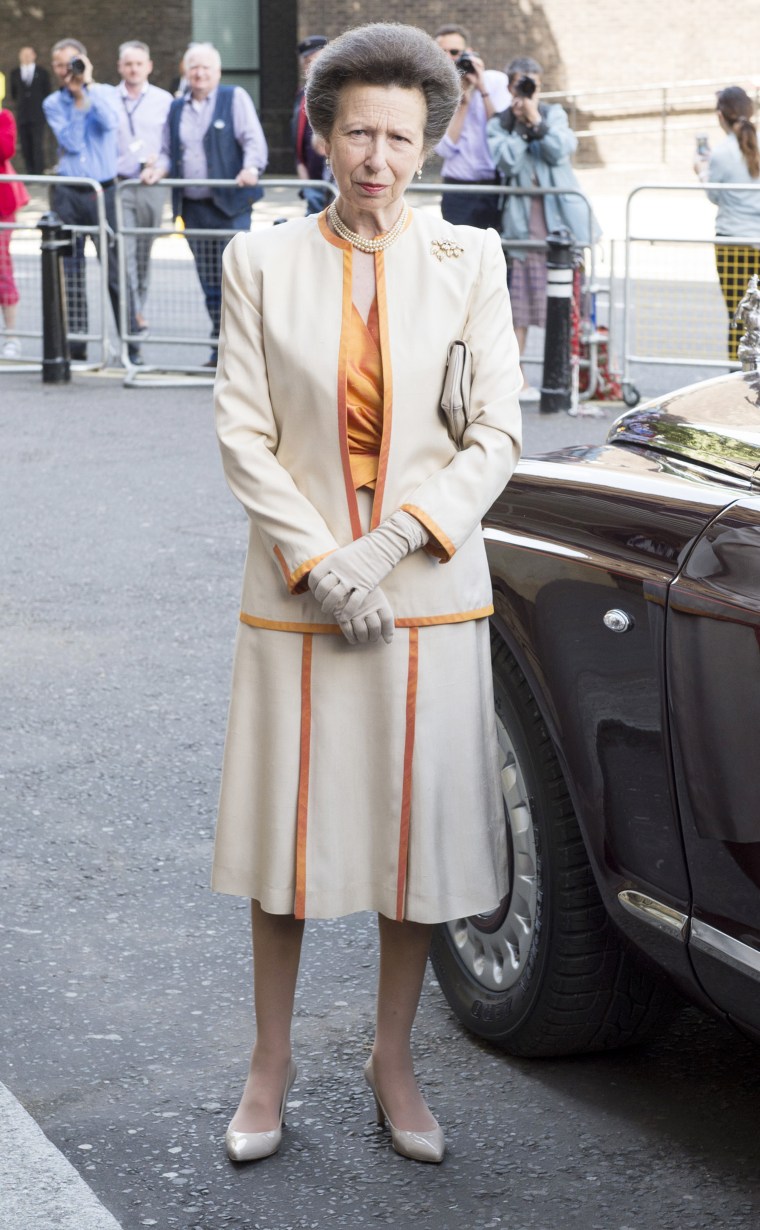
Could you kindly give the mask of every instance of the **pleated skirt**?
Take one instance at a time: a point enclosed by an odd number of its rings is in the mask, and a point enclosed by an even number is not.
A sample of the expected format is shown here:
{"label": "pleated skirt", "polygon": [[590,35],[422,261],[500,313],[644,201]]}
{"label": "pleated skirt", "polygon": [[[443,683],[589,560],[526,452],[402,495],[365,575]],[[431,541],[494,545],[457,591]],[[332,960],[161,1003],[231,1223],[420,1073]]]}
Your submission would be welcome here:
{"label": "pleated skirt", "polygon": [[434,923],[492,910],[505,894],[507,879],[506,831],[492,687],[488,621],[483,620],[396,630],[393,642],[351,647],[341,635],[293,633],[240,625],[237,637],[212,874],[213,890],[257,899],[266,912],[318,918],[335,917],[367,909],[392,918]]}

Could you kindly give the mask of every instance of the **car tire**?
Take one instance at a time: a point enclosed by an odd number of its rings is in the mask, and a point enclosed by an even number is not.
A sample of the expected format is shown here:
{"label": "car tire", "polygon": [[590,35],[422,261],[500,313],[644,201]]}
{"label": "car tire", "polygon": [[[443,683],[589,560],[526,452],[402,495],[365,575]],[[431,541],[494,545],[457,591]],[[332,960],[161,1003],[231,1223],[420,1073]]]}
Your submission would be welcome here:
{"label": "car tire", "polygon": [[501,752],[510,869],[508,895],[493,914],[457,920],[435,928],[430,958],[441,987],[456,1016],[470,1031],[518,1056],[556,1056],[601,1050],[643,1042],[664,1026],[681,1002],[663,980],[631,950],[610,920],[599,894],[556,753],[528,684],[498,633],[492,628],[492,654],[497,722]]}

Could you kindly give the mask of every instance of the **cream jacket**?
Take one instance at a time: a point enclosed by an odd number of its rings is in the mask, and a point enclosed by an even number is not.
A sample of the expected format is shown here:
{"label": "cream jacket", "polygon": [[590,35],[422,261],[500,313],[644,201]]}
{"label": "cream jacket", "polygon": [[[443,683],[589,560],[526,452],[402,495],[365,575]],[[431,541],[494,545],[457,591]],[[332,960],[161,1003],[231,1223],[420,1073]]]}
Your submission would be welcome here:
{"label": "cream jacket", "polygon": [[[384,382],[384,420],[378,479],[373,504],[372,527],[400,507],[414,514],[432,534],[428,548],[405,558],[382,583],[399,627],[478,619],[492,613],[492,590],[479,522],[512,474],[519,457],[521,438],[518,394],[521,378],[500,242],[495,232],[448,225],[435,215],[410,210],[409,223],[395,244],[375,257]],[[250,530],[240,618],[255,626],[304,632],[340,632],[335,622],[327,621],[307,588],[307,573],[321,557],[363,533],[349,465],[346,410],[346,351],[351,310],[352,248],[329,231],[324,214],[233,237],[225,252],[220,346],[215,391],[217,429],[228,483],[249,514]],[[471,419],[461,452],[452,445],[439,408],[449,343],[460,337],[469,342],[473,357]]]}

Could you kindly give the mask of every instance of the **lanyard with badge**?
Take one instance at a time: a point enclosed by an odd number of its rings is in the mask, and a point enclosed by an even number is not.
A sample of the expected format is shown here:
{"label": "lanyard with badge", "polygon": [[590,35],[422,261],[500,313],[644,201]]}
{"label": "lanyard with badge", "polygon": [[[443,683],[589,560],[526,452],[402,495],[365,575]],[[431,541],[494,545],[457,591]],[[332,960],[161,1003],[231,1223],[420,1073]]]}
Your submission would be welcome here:
{"label": "lanyard with badge", "polygon": [[[122,94],[122,101],[127,119],[132,139],[128,147],[130,152],[134,154],[139,154],[143,147],[143,140],[137,136],[134,122],[134,118],[135,113],[145,97],[145,91],[139,97],[130,110],[127,104],[127,100],[126,96]],[[140,165],[144,166],[144,159],[140,157]]]}

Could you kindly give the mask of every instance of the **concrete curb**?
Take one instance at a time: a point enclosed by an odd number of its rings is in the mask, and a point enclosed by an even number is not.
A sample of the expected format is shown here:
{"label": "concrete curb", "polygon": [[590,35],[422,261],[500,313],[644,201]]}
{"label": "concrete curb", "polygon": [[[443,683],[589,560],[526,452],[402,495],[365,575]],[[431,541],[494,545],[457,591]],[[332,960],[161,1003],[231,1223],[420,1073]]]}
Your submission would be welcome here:
{"label": "concrete curb", "polygon": [[0,1083],[0,1190],[2,1197],[0,1208],[0,1230],[90,1230],[121,1230],[120,1225],[102,1204],[76,1170],[47,1138],[37,1124],[5,1086]]}

